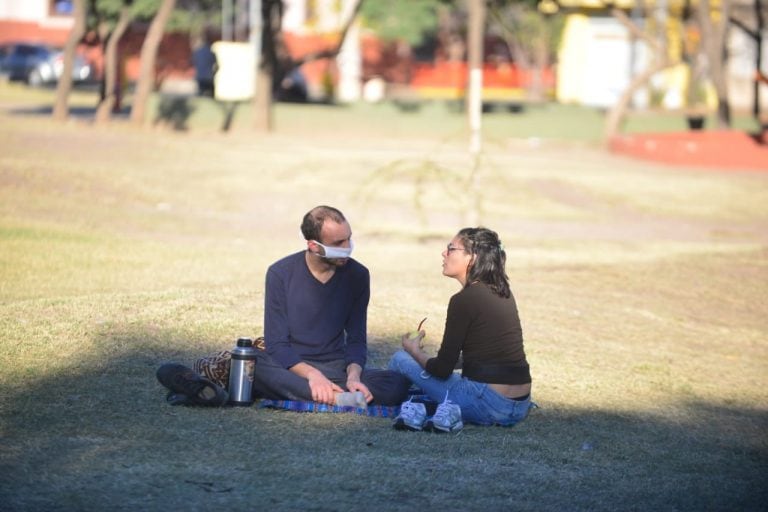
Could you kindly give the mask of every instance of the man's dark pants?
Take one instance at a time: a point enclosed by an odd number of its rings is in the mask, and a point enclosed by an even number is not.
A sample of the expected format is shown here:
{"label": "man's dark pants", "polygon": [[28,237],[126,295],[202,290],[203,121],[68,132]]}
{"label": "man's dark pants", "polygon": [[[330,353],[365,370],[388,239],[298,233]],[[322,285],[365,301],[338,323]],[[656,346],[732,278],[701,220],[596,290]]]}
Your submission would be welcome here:
{"label": "man's dark pants", "polygon": [[[284,368],[276,362],[264,351],[259,351],[255,368],[255,375],[253,388],[255,397],[277,400],[289,400],[312,401],[311,391],[307,380]],[[361,375],[361,381],[370,391],[374,397],[372,404],[390,406],[399,405],[406,400],[410,385],[410,381],[401,374],[390,370],[372,369],[364,369]],[[330,380],[346,390],[346,362],[342,360],[320,361],[305,360],[305,362],[318,369]]]}

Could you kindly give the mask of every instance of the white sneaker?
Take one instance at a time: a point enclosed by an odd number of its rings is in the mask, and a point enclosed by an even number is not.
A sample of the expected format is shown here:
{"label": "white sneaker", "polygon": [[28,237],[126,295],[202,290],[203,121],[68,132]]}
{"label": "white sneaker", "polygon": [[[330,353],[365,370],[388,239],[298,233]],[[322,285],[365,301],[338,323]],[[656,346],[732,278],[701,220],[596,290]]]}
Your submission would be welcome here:
{"label": "white sneaker", "polygon": [[410,400],[401,404],[400,412],[394,420],[393,429],[400,430],[421,431],[423,427],[426,417],[426,409],[423,403],[413,402]]}
{"label": "white sneaker", "polygon": [[435,414],[426,421],[424,428],[429,431],[450,433],[462,431],[463,425],[460,406],[448,400],[447,395],[445,399],[437,408]]}

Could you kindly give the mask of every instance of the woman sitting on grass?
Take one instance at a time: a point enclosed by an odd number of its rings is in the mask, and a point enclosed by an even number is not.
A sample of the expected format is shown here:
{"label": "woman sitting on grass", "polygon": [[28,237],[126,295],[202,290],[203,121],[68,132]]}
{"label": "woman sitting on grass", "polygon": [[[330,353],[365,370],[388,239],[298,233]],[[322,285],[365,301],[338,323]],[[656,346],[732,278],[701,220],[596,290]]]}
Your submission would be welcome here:
{"label": "woman sitting on grass", "polygon": [[[444,336],[436,357],[431,357],[420,347],[426,331],[420,330],[414,338],[407,334],[402,337],[403,350],[396,351],[388,367],[405,375],[432,400],[439,403],[434,414],[428,418],[425,404],[411,400],[402,404],[401,411],[394,424],[395,429],[420,430],[424,429],[442,432],[455,432],[463,427],[462,419],[472,424],[512,426],[526,418],[531,407],[531,378],[524,350],[522,332],[515,300],[511,293],[505,269],[506,254],[497,234],[487,228],[467,228],[460,230],[443,252],[443,275],[456,279],[463,288],[450,298]],[[461,375],[452,372],[462,358],[463,362]]]}

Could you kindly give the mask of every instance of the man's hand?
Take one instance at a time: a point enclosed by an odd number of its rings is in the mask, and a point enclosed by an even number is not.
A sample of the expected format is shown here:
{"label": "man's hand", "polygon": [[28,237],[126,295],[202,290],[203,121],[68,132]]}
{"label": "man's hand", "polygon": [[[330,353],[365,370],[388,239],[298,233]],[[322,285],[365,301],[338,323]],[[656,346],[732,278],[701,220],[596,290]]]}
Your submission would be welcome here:
{"label": "man's hand", "polygon": [[310,388],[313,401],[330,404],[334,404],[336,394],[343,392],[342,388],[328,379],[325,375],[316,368],[304,362],[300,362],[290,368],[291,371],[307,380]]}
{"label": "man's hand", "polygon": [[362,392],[367,403],[370,403],[374,397],[368,388],[360,380],[362,369],[357,363],[350,363],[347,368],[347,387],[350,392],[358,391]]}
{"label": "man's hand", "polygon": [[307,374],[307,377],[313,400],[317,402],[325,403],[333,405],[335,401],[336,394],[344,391],[341,387],[331,381],[318,370],[316,370]]}

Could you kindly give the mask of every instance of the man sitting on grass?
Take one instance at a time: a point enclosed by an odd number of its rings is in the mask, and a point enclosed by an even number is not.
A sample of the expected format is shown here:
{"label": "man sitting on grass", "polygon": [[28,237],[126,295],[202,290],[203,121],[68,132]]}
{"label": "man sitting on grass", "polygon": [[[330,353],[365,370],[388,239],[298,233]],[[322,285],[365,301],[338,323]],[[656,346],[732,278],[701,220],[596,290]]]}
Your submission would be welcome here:
{"label": "man sitting on grass", "polygon": [[351,227],[339,209],[328,206],[318,206],[309,211],[302,220],[301,231],[307,243],[306,249],[283,258],[268,267],[266,277],[264,323],[265,351],[258,353],[253,390],[256,396],[270,399],[312,401],[334,405],[338,394],[347,391],[362,393],[367,403],[382,405],[398,405],[405,400],[410,384],[408,380],[397,372],[387,370],[365,369],[367,354],[367,310],[370,293],[370,276],[367,268],[350,257],[353,248]]}

